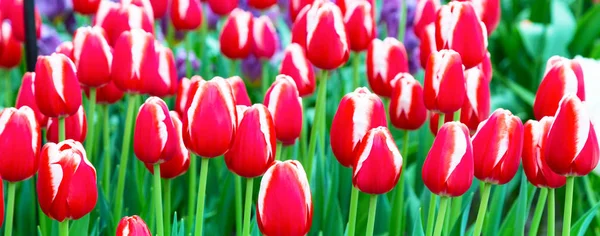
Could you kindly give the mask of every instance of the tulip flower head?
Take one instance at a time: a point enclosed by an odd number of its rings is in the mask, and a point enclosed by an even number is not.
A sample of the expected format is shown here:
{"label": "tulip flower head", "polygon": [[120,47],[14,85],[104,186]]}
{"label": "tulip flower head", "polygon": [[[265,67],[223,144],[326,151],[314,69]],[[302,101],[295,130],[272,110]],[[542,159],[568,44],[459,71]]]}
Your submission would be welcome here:
{"label": "tulip flower head", "polygon": [[35,114],[37,122],[41,128],[46,125],[48,119],[39,109],[35,100],[35,88],[34,84],[35,78],[35,72],[26,72],[23,76],[21,83],[21,86],[18,93],[16,100],[16,108],[20,108],[24,106],[27,106],[33,110]]}
{"label": "tulip flower head", "polygon": [[298,92],[295,82],[290,76],[284,75],[278,75],[275,81],[268,90],[265,95],[264,103],[268,108],[273,118],[275,126],[277,140],[283,143],[283,145],[293,145],[296,140],[301,134],[303,119],[303,113],[302,100]]}
{"label": "tulip flower head", "polygon": [[35,86],[35,94],[36,102],[42,113],[49,117],[69,116],[75,114],[81,105],[81,91],[74,64],[69,58],[62,54],[53,53],[51,56],[38,56],[35,70],[36,76],[34,84]]}
{"label": "tulip flower head", "polygon": [[435,35],[435,24],[430,24],[425,27],[420,39],[419,50],[419,56],[421,68],[425,69],[429,60],[430,54],[438,51],[437,49]]}
{"label": "tulip flower head", "polygon": [[177,69],[175,65],[175,60],[172,52],[170,48],[162,45],[157,41],[155,41],[155,47],[157,61],[158,65],[155,69],[155,73],[151,76],[147,77],[142,80],[143,87],[143,91],[144,91],[152,96],[162,97],[175,94],[177,89]]}
{"label": "tulip flower head", "polygon": [[321,69],[330,70],[337,68],[345,63],[349,57],[349,45],[342,14],[338,7],[333,3],[329,2],[325,2],[321,4],[313,4],[310,9],[306,12],[306,43],[307,57],[312,64]]}
{"label": "tulip flower head", "polygon": [[437,12],[441,6],[440,1],[438,0],[418,0],[417,3],[414,18],[414,24],[413,28],[416,35],[423,41],[424,34],[427,26],[434,24],[437,17]]}
{"label": "tulip flower head", "polygon": [[22,53],[21,42],[16,38],[14,34],[13,25],[7,21],[2,21],[0,24],[1,25],[0,30],[0,68],[10,69],[18,66],[21,61]]}
{"label": "tulip flower head", "polygon": [[[178,145],[170,160],[166,161],[160,165],[160,172],[161,178],[170,179],[175,178],[179,176],[184,174],[189,168],[190,160],[190,155],[188,150],[185,146],[183,139],[183,125],[180,119],[178,114],[174,111],[170,111],[169,114],[177,133],[177,139]],[[146,168],[154,175],[154,169],[151,164],[145,163]]]}
{"label": "tulip flower head", "polygon": [[77,29],[74,36],[73,43],[73,61],[77,69],[77,74],[80,84],[91,87],[98,87],[107,83],[111,80],[110,76],[111,72],[112,54],[111,49],[105,37],[104,30],[100,27],[88,27],[90,26]]}
{"label": "tulip flower head", "polygon": [[232,11],[238,7],[238,0],[207,0],[209,6],[212,11],[213,12],[221,16],[225,16],[231,13]]}
{"label": "tulip flower head", "polygon": [[253,18],[251,13],[240,9],[234,9],[227,19],[219,36],[220,47],[222,54],[231,59],[242,59],[247,57],[250,53],[252,48],[253,42],[252,27],[253,29]]}
{"label": "tulip flower head", "polygon": [[150,3],[152,7],[153,13],[154,18],[157,19],[163,18],[163,16],[165,16],[168,7],[169,1],[167,0],[149,0]]}
{"label": "tulip flower head", "polygon": [[166,103],[161,99],[157,97],[149,97],[140,108],[137,116],[135,124],[133,146],[134,144],[134,152],[141,161],[148,164],[160,164],[170,160],[174,155],[177,150],[179,143],[177,131],[169,113]]}
{"label": "tulip flower head", "polygon": [[[76,113],[72,115],[65,118],[65,135],[66,139],[71,139],[80,142],[84,142],[87,134],[87,120],[85,112],[82,105],[80,106]],[[58,143],[58,136],[59,130],[58,126],[59,120],[57,117],[49,117],[47,125],[46,139],[50,142]]]}
{"label": "tulip flower head", "polygon": [[[10,20],[12,27],[14,36],[17,40],[21,42],[25,42],[25,28],[24,5],[24,0],[12,0],[12,5],[8,13],[8,17]],[[42,21],[38,10],[34,7],[34,18],[36,34],[36,38],[39,39],[41,35],[41,29]]]}
{"label": "tulip flower head", "polygon": [[451,50],[440,50],[442,51],[431,53],[425,73],[424,84],[424,98],[425,106],[430,110],[445,113],[452,113],[459,110],[463,105],[465,94],[465,85],[464,72],[461,60],[461,56],[456,52]]}
{"label": "tulip flower head", "polygon": [[499,23],[501,16],[501,11],[500,0],[458,0],[461,1],[468,1],[472,3],[475,10],[479,19],[485,24],[487,31],[489,37],[492,33],[497,27]]}
{"label": "tulip flower head", "polygon": [[274,55],[276,51],[279,47],[279,39],[274,25],[269,17],[265,15],[263,15],[258,18],[253,19],[252,24],[252,30],[253,44],[252,51],[254,55],[258,58],[266,59],[270,59]]}
{"label": "tulip flower head", "polygon": [[[202,77],[198,76],[193,76],[191,79],[185,78],[180,79],[177,91],[175,103],[176,105],[175,109],[181,117],[183,122],[187,117],[187,111],[192,101],[194,94],[190,94],[196,91],[199,85],[198,83],[201,81],[204,81]],[[194,84],[193,89],[192,84]]]}
{"label": "tulip flower head", "polygon": [[407,73],[399,73],[392,82],[393,90],[389,110],[390,118],[393,125],[398,129],[413,130],[419,129],[425,122],[427,118],[427,110],[423,101],[423,90],[420,83],[414,79],[414,77]]}
{"label": "tulip flower head", "polygon": [[139,29],[132,29],[134,30],[124,32],[119,38],[115,44],[114,49],[114,55],[111,68],[111,77],[118,88],[125,92],[132,93],[139,93],[144,92],[144,79],[156,76],[156,69],[158,64],[158,60],[156,56],[154,38],[151,34]]}
{"label": "tulip flower head", "polygon": [[530,183],[537,187],[560,188],[566,184],[566,179],[564,176],[557,174],[551,170],[547,163],[544,151],[546,147],[547,140],[547,136],[554,119],[553,117],[545,117],[538,121],[530,120],[525,124],[524,129],[523,156],[523,169]]}
{"label": "tulip flower head", "polygon": [[135,215],[130,217],[126,216],[121,219],[117,227],[116,236],[150,236],[152,235],[149,230],[145,222],[139,217],[139,216]]}
{"label": "tulip flower head", "polygon": [[409,72],[408,61],[408,57],[403,44],[395,38],[388,37],[384,40],[376,39],[373,40],[368,48],[366,62],[367,72],[367,76],[369,84],[374,93],[384,97],[390,97],[392,93],[392,81],[397,74],[404,72]]}
{"label": "tulip flower head", "polygon": [[232,91],[234,95],[236,103],[236,105],[240,105],[251,106],[252,104],[249,97],[245,84],[241,77],[237,76],[233,76],[225,80],[228,82],[232,89]]}
{"label": "tulip flower head", "polygon": [[0,154],[0,174],[4,180],[11,182],[16,182],[25,180],[33,176],[38,171],[38,155],[41,144],[40,133],[40,129],[33,110],[26,105],[18,109],[14,108],[6,108],[0,111],[0,147],[3,151]]}
{"label": "tulip flower head", "polygon": [[252,7],[259,10],[265,10],[277,4],[277,0],[248,0],[247,2],[248,6]]}
{"label": "tulip flower head", "polygon": [[[100,104],[113,104],[119,101],[124,96],[124,92],[118,88],[116,87],[115,82],[111,81],[107,84],[97,88],[96,91],[96,102]],[[86,93],[86,94],[89,98],[89,89],[85,89]]]}
{"label": "tulip flower head", "polygon": [[87,15],[92,15],[96,13],[99,7],[101,0],[75,0],[72,2],[73,6],[73,10],[78,13],[80,14]]}
{"label": "tulip flower head", "polygon": [[489,116],[490,110],[491,96],[489,80],[484,73],[478,66],[465,71],[466,93],[465,99],[460,113],[460,121],[468,126],[471,131],[475,131],[480,123]]}
{"label": "tulip flower head", "polygon": [[289,1],[289,13],[291,21],[294,22],[297,18],[304,7],[308,5],[312,4],[316,1],[314,0],[296,0],[294,1]]}
{"label": "tulip flower head", "polygon": [[202,7],[201,3],[197,0],[173,0],[170,14],[173,25],[177,30],[194,30],[201,26],[203,17]]}
{"label": "tulip flower head", "polygon": [[291,43],[285,50],[283,59],[281,63],[279,73],[290,76],[295,82],[300,96],[308,96],[313,94],[315,90],[316,85],[315,80],[315,75],[312,66],[306,57],[306,54],[304,50],[300,45],[296,43]]}
{"label": "tulip flower head", "polygon": [[[372,40],[376,37],[376,29],[374,12],[372,9],[373,6],[367,1],[350,1],[347,11],[344,14],[344,20],[346,32],[347,32],[351,50],[359,52],[367,49]],[[338,2],[344,2],[343,0]]]}

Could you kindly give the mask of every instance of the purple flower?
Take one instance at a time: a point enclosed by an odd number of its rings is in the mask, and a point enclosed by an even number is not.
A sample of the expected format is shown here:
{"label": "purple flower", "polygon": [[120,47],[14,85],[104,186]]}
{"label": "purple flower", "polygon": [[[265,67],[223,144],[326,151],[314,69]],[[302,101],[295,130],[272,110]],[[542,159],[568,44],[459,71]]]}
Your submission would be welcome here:
{"label": "purple flower", "polygon": [[252,55],[251,55],[241,61],[241,70],[243,75],[247,78],[253,83],[260,80],[261,78],[262,72],[262,68],[261,61]]}
{"label": "purple flower", "polygon": [[187,71],[187,61],[189,60],[191,64],[192,68],[192,72],[197,71],[200,69],[200,61],[196,56],[196,55],[192,53],[188,58],[187,55],[187,51],[184,51],[186,50],[179,48],[181,49],[177,50],[175,61],[178,75],[178,78],[181,78],[186,77]]}
{"label": "purple flower", "polygon": [[38,38],[38,54],[41,55],[49,55],[56,51],[56,47],[57,47],[63,42],[60,38],[59,35],[55,29],[51,27],[44,24],[43,24],[41,28],[41,36],[39,40]]}
{"label": "purple flower", "polygon": [[41,16],[44,16],[52,20],[56,18],[64,15],[72,11],[72,0],[35,0],[35,4]]}

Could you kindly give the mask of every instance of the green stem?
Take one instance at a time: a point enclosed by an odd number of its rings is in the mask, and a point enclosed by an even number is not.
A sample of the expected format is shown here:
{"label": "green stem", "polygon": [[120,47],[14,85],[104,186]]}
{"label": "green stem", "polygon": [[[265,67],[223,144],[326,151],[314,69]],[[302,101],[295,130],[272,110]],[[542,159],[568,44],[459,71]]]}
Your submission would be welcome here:
{"label": "green stem", "polygon": [[354,236],[355,234],[356,223],[356,219],[358,204],[359,192],[356,188],[352,186],[351,195],[350,207],[349,211],[348,228],[347,236]]}
{"label": "green stem", "polygon": [[353,89],[360,87],[359,71],[360,63],[360,53],[358,52],[356,53],[355,53],[352,59],[353,78]]}
{"label": "green stem", "polygon": [[164,205],[165,227],[165,236],[171,235],[170,228],[171,230],[171,186],[172,184],[170,179],[165,179],[164,182]]}
{"label": "green stem", "polygon": [[109,106],[104,104],[103,108],[104,112],[103,117],[103,146],[104,150],[103,165],[104,174],[103,175],[103,188],[105,196],[110,196],[110,186],[111,172],[112,174],[111,167],[111,149],[112,145],[110,143],[110,126],[109,119],[110,115],[109,110]]}
{"label": "green stem", "polygon": [[547,230],[548,234],[546,235],[550,236],[554,236],[555,234],[555,190],[551,188],[548,193],[548,217],[547,215],[548,220],[547,225],[548,229]]}
{"label": "green stem", "polygon": [[199,185],[197,203],[195,223],[195,231],[194,236],[198,236],[202,235],[203,223],[204,214],[205,198],[205,194],[207,178],[209,159],[205,158],[202,158],[201,164],[200,177],[200,181]]}
{"label": "green stem", "polygon": [[59,138],[58,141],[61,142],[65,140],[66,138],[66,136],[65,117],[59,117],[58,120]]}
{"label": "green stem", "polygon": [[376,213],[377,203],[377,199],[378,195],[371,195],[370,198],[369,210],[368,217],[366,232],[366,236],[372,236],[374,232],[374,228]]}
{"label": "green stem", "polygon": [[138,94],[129,94],[128,99],[128,104],[125,122],[125,127],[122,146],[120,163],[119,166],[119,173],[117,182],[117,186],[115,198],[115,207],[113,212],[115,213],[114,217],[115,217],[114,221],[118,222],[121,217],[123,204],[123,198],[125,183],[125,178],[127,170],[127,167],[131,142],[133,119],[135,111],[135,104]]}
{"label": "green stem", "polygon": [[444,219],[446,214],[446,210],[448,205],[449,199],[450,201],[449,197],[441,197],[440,200],[440,205],[437,217],[435,229],[434,234],[434,236],[440,236],[444,225]]}
{"label": "green stem", "polygon": [[[392,200],[392,211],[390,221],[390,235],[401,235],[403,230],[404,213],[404,172],[401,172],[399,180],[396,186],[395,193]],[[410,134],[408,130],[404,130],[403,140],[402,153],[401,155],[403,160],[402,169],[406,168],[407,159],[408,157],[408,152],[409,140]]]}
{"label": "green stem", "polygon": [[93,148],[95,140],[95,118],[96,96],[96,88],[92,87],[90,89],[90,96],[88,109],[89,109],[87,117],[88,117],[88,131],[85,149],[88,155],[87,156],[90,162],[92,162],[92,158],[96,156],[94,155],[93,154]]}
{"label": "green stem", "polygon": [[[201,73],[201,75],[209,77],[211,77],[208,73],[207,69],[209,69],[209,58],[207,57],[207,53],[205,53],[205,49],[206,45],[204,43],[200,43],[199,46],[198,51],[199,49],[198,55],[201,59],[200,69]],[[207,32],[207,22],[208,22],[205,16],[207,14],[202,14],[203,19],[200,28],[200,36],[199,38],[200,42],[206,42]]]}
{"label": "green stem", "polygon": [[270,85],[271,85],[269,77],[269,64],[268,60],[263,60],[261,61],[262,67],[262,72],[261,77],[262,75],[261,81],[261,85],[263,94],[266,94],[267,90],[268,90]]}
{"label": "green stem", "polygon": [[572,176],[568,176],[567,178],[565,196],[565,205],[564,212],[563,227],[562,236],[570,236],[571,219],[572,209],[573,195],[574,181],[574,177]]}
{"label": "green stem", "polygon": [[59,222],[59,236],[68,236],[69,234],[69,221],[70,220],[66,219],[62,222]]}
{"label": "green stem", "polygon": [[481,200],[474,231],[474,236],[477,236],[481,235],[483,223],[484,223],[487,207],[491,190],[491,184],[489,183],[485,183],[484,186],[483,194]]}
{"label": "green stem", "polygon": [[431,193],[431,198],[430,198],[428,214],[427,220],[426,231],[426,236],[430,236],[433,234],[434,224],[434,218],[436,205],[437,195]]}
{"label": "green stem", "polygon": [[276,151],[275,161],[276,160],[281,160],[281,158],[283,150],[283,146],[281,142],[277,142]]}
{"label": "green stem", "polygon": [[[454,226],[460,216],[461,212],[462,202],[462,196],[457,196],[459,197],[453,197],[451,201],[450,208],[450,219],[448,227],[450,227],[448,229],[451,230]],[[448,230],[445,232],[449,233],[449,231]]]}
{"label": "green stem", "polygon": [[161,186],[160,165],[161,164],[154,164],[154,173],[153,177],[154,185],[153,191],[155,202],[155,206],[157,221],[157,235],[165,235],[164,232],[164,226],[163,215],[164,213],[162,203]]}
{"label": "green stem", "polygon": [[438,131],[440,130],[445,123],[445,114],[443,113],[439,113],[438,127]]}
{"label": "green stem", "polygon": [[194,37],[191,35],[192,31],[188,32],[185,42],[186,42],[186,74],[190,79],[193,75],[193,69],[191,63],[191,56],[194,52],[193,47],[193,41]]}
{"label": "green stem", "polygon": [[546,204],[546,198],[548,193],[548,189],[546,188],[542,188],[538,197],[538,199],[532,220],[529,232],[529,235],[537,235],[537,234],[543,213],[545,204]]}
{"label": "green stem", "polygon": [[251,221],[250,223],[251,215],[253,188],[253,182],[254,178],[248,178],[247,180],[246,189],[245,204],[244,215],[243,232],[242,236],[249,236],[250,234],[250,227]]}
{"label": "green stem", "polygon": [[4,79],[6,84],[5,85],[7,89],[6,90],[6,106],[4,107],[11,107],[13,106],[12,97],[12,82],[10,74],[10,70],[4,70],[0,69],[0,73],[6,74]]}
{"label": "green stem", "polygon": [[234,76],[237,75],[238,64],[236,60],[235,59],[231,59],[230,62],[230,76]]}
{"label": "green stem", "polygon": [[317,138],[321,122],[321,119],[325,119],[325,107],[327,91],[327,70],[322,70],[319,78],[319,82],[317,96],[316,100],[315,113],[311,131],[307,156],[307,163],[306,167],[308,180],[310,181],[312,175],[312,171],[317,142]]}
{"label": "green stem", "polygon": [[11,236],[12,234],[13,223],[14,211],[15,193],[16,189],[16,183],[10,182],[8,182],[7,191],[8,191],[7,196],[8,199],[7,204],[6,214],[5,231],[5,236]]}
{"label": "green stem", "polygon": [[195,205],[197,200],[196,198],[197,190],[196,192],[197,186],[197,159],[200,157],[195,156],[191,156],[190,161],[190,165],[188,171],[188,179],[189,177],[188,186],[188,212],[186,220],[187,222],[187,228],[186,232],[189,232],[191,235],[191,230],[193,225],[193,221]]}
{"label": "green stem", "polygon": [[236,235],[242,235],[243,224],[242,220],[243,216],[242,217],[243,212],[242,197],[242,177],[236,175],[234,176],[235,182],[235,202],[236,212],[235,210],[236,218]]}
{"label": "green stem", "polygon": [[398,30],[398,39],[400,42],[404,42],[405,31],[406,21],[407,8],[406,3],[405,1],[400,1],[400,12]]}

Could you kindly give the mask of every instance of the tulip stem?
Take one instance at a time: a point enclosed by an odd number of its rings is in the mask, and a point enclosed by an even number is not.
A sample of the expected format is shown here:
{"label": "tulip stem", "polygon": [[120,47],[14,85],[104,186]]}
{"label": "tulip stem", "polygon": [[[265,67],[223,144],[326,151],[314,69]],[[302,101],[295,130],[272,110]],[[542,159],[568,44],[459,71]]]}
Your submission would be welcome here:
{"label": "tulip stem", "polygon": [[404,1],[400,1],[400,12],[398,30],[398,39],[400,42],[404,42],[405,31],[406,19],[407,9],[406,2]]}
{"label": "tulip stem", "polygon": [[244,217],[244,221],[243,236],[249,236],[250,234],[250,227],[251,221],[250,223],[251,215],[253,188],[253,182],[254,178],[249,178],[247,179],[246,190],[245,202]]}
{"label": "tulip stem", "polygon": [[59,134],[58,141],[61,142],[65,140],[66,138],[66,133],[65,128],[66,130],[65,123],[65,117],[62,117],[62,116],[58,118],[58,124]]}
{"label": "tulip stem", "polygon": [[195,224],[195,231],[194,236],[198,236],[202,235],[203,223],[204,214],[205,198],[205,194],[207,178],[209,159],[203,157],[201,161],[200,178],[200,183],[199,183],[196,213]]}
{"label": "tulip stem", "polygon": [[95,140],[95,117],[96,97],[97,95],[96,88],[92,87],[90,87],[89,92],[89,104],[88,109],[89,109],[87,117],[88,123],[88,131],[85,149],[86,150],[89,161],[92,162],[92,158],[96,156],[93,155],[93,148]]}
{"label": "tulip stem", "polygon": [[360,61],[360,53],[358,52],[356,53],[355,53],[353,58],[352,59],[353,78],[353,89],[360,87],[359,73]]}
{"label": "tulip stem", "polygon": [[185,63],[186,61],[186,74],[190,79],[193,75],[193,70],[191,62],[192,56],[190,56],[194,53],[193,46],[193,38],[194,38],[191,32],[188,32],[185,39],[186,51],[186,58]]}
{"label": "tulip stem", "polygon": [[70,220],[66,219],[62,222],[59,222],[59,236],[68,236],[69,234],[69,221]]}
{"label": "tulip stem", "polygon": [[570,236],[571,219],[572,209],[573,195],[574,181],[574,177],[572,176],[568,176],[567,178],[565,196],[564,221],[563,219],[563,231],[562,235],[565,236]]}
{"label": "tulip stem", "polygon": [[319,82],[314,115],[311,131],[307,156],[307,163],[306,167],[308,180],[310,181],[312,174],[313,163],[316,149],[316,143],[319,130],[321,122],[321,119],[325,119],[325,110],[327,90],[327,71],[322,69],[321,73],[323,73],[319,77]]}
{"label": "tulip stem", "polygon": [[438,128],[437,126],[438,131],[440,130],[445,123],[445,114],[443,113],[439,113]]}
{"label": "tulip stem", "polygon": [[163,219],[164,215],[162,203],[161,187],[160,164],[154,164],[154,174],[153,176],[154,186],[153,190],[155,207],[157,220],[156,222],[157,226],[157,235],[165,235],[164,232],[164,223]]}
{"label": "tulip stem", "polygon": [[484,187],[482,195],[478,213],[475,227],[473,236],[477,236],[481,235],[483,225],[485,218],[489,197],[491,190],[491,184],[489,183],[484,183]]}
{"label": "tulip stem", "polygon": [[368,217],[366,232],[366,236],[372,236],[374,232],[374,228],[376,213],[377,203],[377,199],[378,195],[371,195],[370,198],[369,210]]}
{"label": "tulip stem", "polygon": [[276,160],[281,160],[282,153],[283,151],[283,147],[281,142],[277,142],[276,151],[275,161]]}
{"label": "tulip stem", "polygon": [[437,195],[436,195],[432,193],[431,194],[429,205],[427,221],[426,230],[426,236],[430,236],[433,234],[434,224],[434,218],[436,207]]}
{"label": "tulip stem", "polygon": [[103,167],[104,171],[103,180],[103,184],[104,192],[105,196],[110,196],[110,188],[111,172],[112,174],[111,167],[111,154],[110,133],[110,126],[109,119],[110,115],[109,111],[109,107],[110,106],[106,105],[102,107],[104,111],[103,118],[103,140],[104,154]]}
{"label": "tulip stem", "polygon": [[8,193],[7,197],[8,199],[6,213],[5,234],[3,235],[7,236],[11,236],[12,234],[13,221],[14,209],[15,195],[16,187],[16,183],[10,182],[8,182],[8,186],[7,189]]}
{"label": "tulip stem", "polygon": [[165,216],[164,220],[165,224],[164,225],[166,226],[164,232],[166,233],[163,235],[167,236],[171,235],[170,228],[171,230],[171,186],[172,184],[170,179],[165,179],[164,183],[164,216]]}
{"label": "tulip stem", "polygon": [[356,225],[355,226],[358,204],[359,192],[356,188],[352,186],[351,195],[350,207],[349,211],[348,228],[347,236],[353,236],[355,235],[355,231]]}
{"label": "tulip stem", "polygon": [[121,217],[122,212],[122,208],[124,199],[123,198],[125,183],[125,178],[127,170],[127,167],[131,142],[131,136],[133,120],[135,109],[134,109],[138,94],[128,94],[128,103],[123,138],[120,163],[119,166],[119,173],[117,182],[117,186],[115,198],[115,205],[114,212],[115,222],[118,222]]}
{"label": "tulip stem", "polygon": [[243,208],[242,203],[242,177],[239,176],[234,174],[235,188],[235,192],[236,220],[236,235],[242,235],[243,222],[242,221],[243,216],[242,215]]}
{"label": "tulip stem", "polygon": [[538,197],[538,202],[537,200],[535,211],[532,219],[531,226],[529,231],[529,235],[537,235],[538,230],[539,226],[546,202],[546,198],[548,193],[548,189],[546,188],[542,188]]}
{"label": "tulip stem", "polygon": [[263,94],[266,94],[267,90],[268,90],[270,85],[269,72],[269,64],[268,60],[261,60],[262,67],[262,71],[261,76],[262,76],[261,83]]}
{"label": "tulip stem", "polygon": [[438,213],[435,227],[434,236],[440,236],[442,232],[443,227],[449,200],[450,200],[449,197],[441,197],[440,200],[440,205]]}
{"label": "tulip stem", "polygon": [[0,69],[0,73],[6,74],[4,79],[6,84],[5,85],[6,91],[5,96],[6,94],[6,103],[5,107],[11,107],[13,106],[12,97],[12,83],[10,74],[10,70],[4,70]]}
{"label": "tulip stem", "polygon": [[554,236],[555,234],[555,190],[551,188],[548,192],[548,217],[547,215],[548,220],[547,227],[548,227],[547,231],[548,231],[547,235],[550,236]]}
{"label": "tulip stem", "polygon": [[[398,183],[397,182],[395,193],[392,200],[392,209],[390,223],[390,235],[401,235],[403,227],[404,215],[404,173],[401,171]],[[403,161],[402,168],[406,168],[406,160],[408,156],[408,152],[409,140],[410,134],[408,130],[404,130],[402,151],[401,155]]]}
{"label": "tulip stem", "polygon": [[190,163],[188,171],[189,180],[188,183],[188,203],[187,226],[187,232],[191,233],[192,226],[196,201],[197,201],[196,195],[197,193],[196,188],[197,190],[197,160],[199,157],[193,155],[190,159]]}

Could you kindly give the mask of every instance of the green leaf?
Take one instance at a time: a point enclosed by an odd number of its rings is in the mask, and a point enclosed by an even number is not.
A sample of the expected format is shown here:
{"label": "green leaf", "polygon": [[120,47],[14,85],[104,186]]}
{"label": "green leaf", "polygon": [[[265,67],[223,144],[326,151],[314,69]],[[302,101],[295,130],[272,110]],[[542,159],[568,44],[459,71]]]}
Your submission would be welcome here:
{"label": "green leaf", "polygon": [[528,198],[528,194],[527,183],[525,179],[525,175],[521,175],[521,184],[518,198],[512,205],[501,226],[498,235],[504,235],[508,236],[517,235],[524,235],[524,230],[525,222],[527,219],[527,212],[529,209]]}
{"label": "green leaf", "polygon": [[600,203],[597,203],[595,206],[590,209],[583,215],[579,218],[571,228],[571,234],[574,235],[581,236],[585,235],[590,224],[593,218],[598,212],[598,208],[600,207]]}
{"label": "green leaf", "polygon": [[490,203],[489,210],[487,214],[486,220],[484,222],[484,232],[498,232],[499,225],[502,218],[502,214],[506,196],[507,185],[501,185],[499,186],[493,186],[493,191]]}
{"label": "green leaf", "polygon": [[551,0],[534,0],[532,4],[531,11],[530,20],[537,23],[541,23],[546,24],[550,23],[551,19]]}
{"label": "green leaf", "polygon": [[600,5],[595,5],[582,16],[577,22],[577,26],[575,34],[571,42],[570,41],[569,49],[572,55],[580,55],[587,56],[587,53],[592,45],[597,39],[600,35],[600,24],[597,23],[600,22]]}
{"label": "green leaf", "polygon": [[[464,236],[465,234],[468,221],[469,217],[469,213],[471,208],[472,200],[474,195],[475,194],[471,193],[463,200],[467,200],[465,205],[464,206],[462,214],[460,227],[455,227],[455,229],[458,229],[460,233],[460,236]],[[452,231],[454,232],[450,235],[457,235],[456,232]]]}
{"label": "green leaf", "polygon": [[86,234],[89,232],[89,228],[90,214],[86,214],[85,216],[77,220],[73,220],[71,225],[69,229],[70,235]]}

